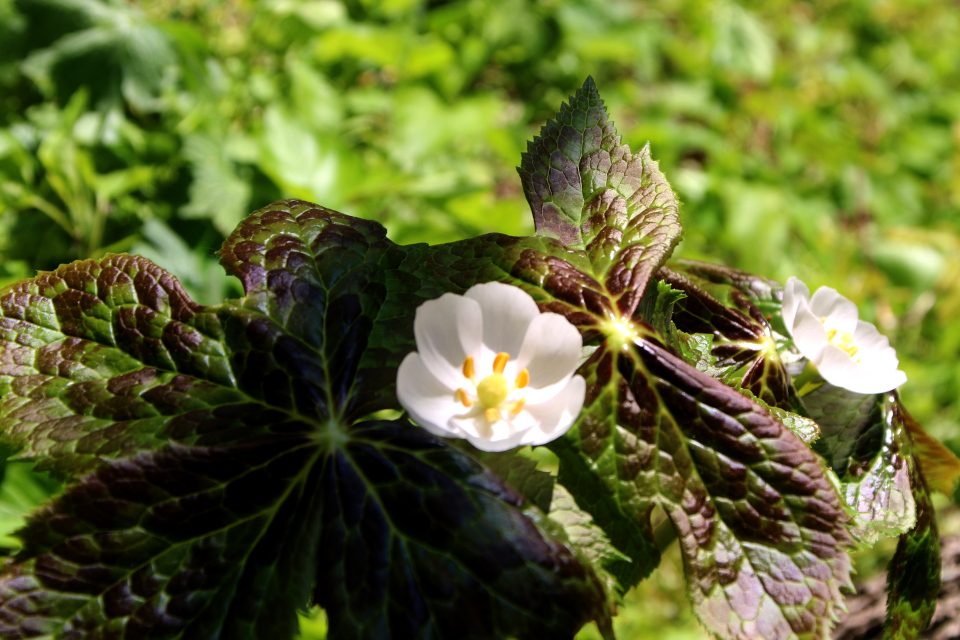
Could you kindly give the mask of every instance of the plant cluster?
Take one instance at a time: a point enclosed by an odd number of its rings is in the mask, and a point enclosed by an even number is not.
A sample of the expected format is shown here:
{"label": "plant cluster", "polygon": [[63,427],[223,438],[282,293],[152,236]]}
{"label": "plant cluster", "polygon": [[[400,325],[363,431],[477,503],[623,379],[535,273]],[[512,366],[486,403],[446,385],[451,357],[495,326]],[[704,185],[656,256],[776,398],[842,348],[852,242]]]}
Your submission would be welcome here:
{"label": "plant cluster", "polygon": [[[25,546],[0,575],[0,636],[7,638],[177,637],[282,638],[295,634],[297,609],[315,602],[328,612],[330,638],[570,638],[590,620],[610,639],[616,600],[656,568],[660,557],[651,519],[659,511],[676,533],[695,613],[716,638],[827,638],[850,585],[851,552],[884,536],[900,537],[889,571],[888,637],[915,638],[931,617],[940,582],[939,541],[928,487],[950,487],[958,462],[913,421],[894,390],[863,395],[803,373],[807,357],[827,372],[824,349],[858,357],[840,331],[857,332],[862,358],[888,357],[881,339],[858,326],[844,298],[818,291],[808,303],[793,281],[789,314],[780,284],[727,267],[670,258],[681,232],[676,196],[646,146],[636,154],[621,142],[590,79],[530,144],[518,171],[537,229],[533,236],[489,234],[441,245],[393,243],[381,225],[299,200],[277,201],[242,220],[220,249],[221,264],[243,284],[244,296],[209,307],[192,301],[173,276],[142,257],[123,255],[77,261],[0,291],[0,423],[5,441],[69,484],[19,532]],[[438,433],[429,385],[445,385],[445,406],[481,402],[486,409],[460,423],[497,425],[525,411],[518,398],[501,408],[514,387],[534,394],[557,384],[582,408],[567,432],[545,445],[559,458],[559,474],[544,473],[520,449],[485,455],[436,438],[398,413],[402,403]],[[576,372],[537,368],[550,339],[565,345],[568,324],[581,336]],[[827,298],[824,345],[807,354],[795,321]],[[467,392],[477,373],[515,381],[502,393],[480,381]],[[511,286],[533,298],[538,310],[524,311],[525,299],[501,303]],[[439,315],[454,316],[457,332],[430,326]],[[415,395],[400,391],[407,376],[419,381]],[[456,361],[449,381],[437,353]],[[420,360],[433,374],[409,372]],[[527,329],[563,322],[534,336]]]}

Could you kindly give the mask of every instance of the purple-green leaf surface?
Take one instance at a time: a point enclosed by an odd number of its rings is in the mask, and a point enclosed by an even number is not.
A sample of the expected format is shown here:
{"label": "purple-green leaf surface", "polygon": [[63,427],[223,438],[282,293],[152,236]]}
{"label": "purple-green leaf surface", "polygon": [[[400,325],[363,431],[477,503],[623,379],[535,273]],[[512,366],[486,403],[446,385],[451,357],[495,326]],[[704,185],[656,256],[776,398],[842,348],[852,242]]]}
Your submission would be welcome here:
{"label": "purple-green leaf surface", "polygon": [[116,256],[68,265],[0,291],[0,429],[21,454],[75,481],[34,516],[20,535],[26,546],[0,574],[0,637],[103,638],[285,638],[295,633],[297,609],[313,602],[328,608],[331,638],[569,637],[587,621],[607,617],[607,596],[597,576],[573,552],[522,511],[522,498],[472,458],[404,422],[355,421],[374,410],[394,406],[395,366],[412,345],[412,318],[419,301],[438,296],[442,286],[415,277],[426,247],[400,248],[387,240],[381,227],[299,201],[286,201],[252,214],[226,242],[221,256],[228,269],[242,279],[247,297],[210,308],[191,303],[174,278],[140,257]]}
{"label": "purple-green leaf surface", "polygon": [[[936,609],[941,587],[941,546],[935,511],[918,456],[914,453],[909,429],[904,439],[910,446],[905,453],[909,467],[911,486],[916,507],[916,524],[912,529],[900,535],[895,553],[888,566],[887,589],[888,593],[887,614],[884,625],[884,640],[914,640],[928,627]],[[895,412],[896,419],[904,422],[913,420],[897,401]]]}

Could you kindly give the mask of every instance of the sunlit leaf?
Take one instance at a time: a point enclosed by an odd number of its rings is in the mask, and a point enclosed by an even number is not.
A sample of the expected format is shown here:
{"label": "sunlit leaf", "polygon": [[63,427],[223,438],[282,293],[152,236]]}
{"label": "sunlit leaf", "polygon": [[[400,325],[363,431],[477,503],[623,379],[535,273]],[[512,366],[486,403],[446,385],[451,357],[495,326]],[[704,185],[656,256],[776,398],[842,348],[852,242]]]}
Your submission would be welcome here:
{"label": "sunlit leaf", "polygon": [[[912,439],[915,431],[908,426],[905,438],[907,442],[907,462],[910,472],[910,481],[916,508],[916,525],[909,531],[901,534],[895,553],[888,566],[887,587],[887,614],[884,624],[884,640],[914,640],[928,627],[936,609],[941,587],[941,544],[935,513],[925,477],[913,446],[917,441]],[[895,420],[908,422],[913,420],[898,402]]]}
{"label": "sunlit leaf", "polygon": [[812,445],[825,459],[841,480],[844,498],[858,515],[850,530],[862,544],[874,544],[881,535],[899,535],[913,528],[916,522],[916,505],[913,497],[908,459],[910,450],[905,428],[893,394],[862,395],[826,384],[803,396],[809,415],[821,426],[821,437]]}
{"label": "sunlit leaf", "polygon": [[142,258],[115,256],[68,265],[0,291],[0,427],[23,456],[78,480],[35,515],[21,535],[26,547],[0,576],[0,631],[6,638],[94,636],[119,633],[135,637],[176,634],[193,637],[284,638],[296,631],[296,610],[314,601],[328,609],[332,638],[445,637],[570,636],[588,620],[607,618],[607,596],[593,571],[521,510],[522,498],[473,459],[404,422],[351,422],[371,411],[393,403],[394,362],[409,346],[420,281],[399,269],[407,253],[386,240],[380,226],[296,201],[278,203],[250,216],[224,246],[221,259],[244,283],[246,298],[207,308],[190,301],[174,278]]}

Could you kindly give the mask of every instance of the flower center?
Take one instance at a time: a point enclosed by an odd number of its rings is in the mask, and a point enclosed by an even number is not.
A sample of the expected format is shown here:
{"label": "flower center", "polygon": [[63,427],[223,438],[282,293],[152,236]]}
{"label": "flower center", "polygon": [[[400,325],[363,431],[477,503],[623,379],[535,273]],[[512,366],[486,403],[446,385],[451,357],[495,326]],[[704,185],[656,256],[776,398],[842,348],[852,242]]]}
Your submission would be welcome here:
{"label": "flower center", "polygon": [[[501,419],[500,406],[507,398],[512,390],[525,388],[529,382],[529,373],[527,369],[520,370],[512,387],[503,373],[509,360],[509,354],[500,351],[495,358],[492,366],[493,372],[476,383],[476,374],[473,356],[467,356],[463,364],[463,373],[465,377],[475,384],[476,394],[470,394],[465,388],[458,388],[455,394],[455,399],[469,409],[475,402],[479,402],[484,408],[484,415],[487,421],[492,423]],[[509,412],[513,415],[519,414],[525,405],[526,399],[521,397],[509,407]]]}
{"label": "flower center", "polygon": [[[854,358],[859,351],[859,347],[855,346],[853,334],[845,330],[840,330],[836,328],[832,328],[827,331],[827,338],[829,343],[842,349],[859,363],[859,359]],[[825,324],[826,318],[821,317],[821,322]]]}
{"label": "flower center", "polygon": [[480,402],[486,407],[498,407],[505,400],[509,393],[509,388],[507,380],[502,374],[494,373],[484,378],[477,386],[477,395]]}

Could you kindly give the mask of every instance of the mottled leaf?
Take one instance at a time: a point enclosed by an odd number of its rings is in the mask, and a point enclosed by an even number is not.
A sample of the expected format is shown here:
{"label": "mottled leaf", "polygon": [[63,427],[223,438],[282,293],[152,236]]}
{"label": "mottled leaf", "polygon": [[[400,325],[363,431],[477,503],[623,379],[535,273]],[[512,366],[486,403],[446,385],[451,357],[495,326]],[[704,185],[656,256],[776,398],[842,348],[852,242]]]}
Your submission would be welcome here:
{"label": "mottled leaf", "polygon": [[673,320],[679,330],[689,334],[713,335],[712,355],[716,357],[715,369],[726,382],[734,382],[732,374],[736,370],[742,388],[750,391],[768,405],[789,411],[797,408],[796,394],[778,348],[777,337],[765,316],[747,295],[731,285],[713,283],[702,279],[694,280],[668,268],[661,268],[657,275],[659,280],[685,295],[675,304]]}
{"label": "mottled leaf", "polygon": [[699,279],[699,280],[721,285],[727,285],[739,291],[754,305],[762,311],[767,320],[773,320],[775,315],[779,314],[781,308],[783,288],[779,282],[726,266],[687,259],[678,259],[667,264],[671,269]]}
{"label": "mottled leaf", "polygon": [[911,529],[916,524],[916,508],[911,485],[905,427],[898,408],[895,394],[862,395],[825,384],[802,397],[809,414],[821,427],[821,438],[812,445],[825,459],[841,480],[844,498],[857,515],[851,531],[862,544],[874,544],[881,535],[899,535]]}
{"label": "mottled leaf", "polygon": [[[942,566],[939,534],[934,510],[923,471],[915,452],[910,450],[915,441],[910,441],[915,430],[908,428],[906,438],[908,448],[906,453],[913,496],[916,506],[916,525],[909,531],[900,535],[896,551],[888,566],[887,588],[888,596],[884,635],[885,640],[915,640],[927,628],[935,612],[941,587],[941,572]],[[894,410],[896,421],[909,421],[913,420],[898,401]]]}
{"label": "mottled leaf", "polygon": [[412,345],[412,315],[420,300],[440,295],[442,284],[422,283],[414,274],[426,262],[424,245],[401,249],[384,238],[383,228],[305,203],[286,200],[251,215],[223,247],[223,262],[242,279],[248,297],[211,308],[192,303],[171,276],[141,258],[115,256],[66,266],[0,292],[0,422],[5,438],[51,468],[79,479],[31,520],[23,534],[25,549],[0,575],[0,636],[5,637],[181,637],[284,638],[295,632],[295,610],[313,601],[328,608],[332,638],[435,637],[570,637],[586,620],[607,616],[606,594],[594,573],[519,508],[522,498],[470,457],[405,424],[350,422],[374,410],[394,406],[395,366]]}
{"label": "mottled leaf", "polygon": [[588,78],[582,87],[560,110],[555,121],[549,121],[529,145],[518,169],[526,196],[532,210],[538,235],[558,239],[564,246],[585,250],[592,266],[590,271],[601,279],[624,316],[632,315],[651,276],[668,256],[679,239],[680,229],[676,197],[655,161],[651,159],[648,144],[636,155],[624,144],[610,122],[593,80]]}
{"label": "mottled leaf", "polygon": [[820,428],[818,424],[810,418],[776,407],[771,407],[748,390],[740,390],[745,394],[752,398],[779,421],[801,439],[805,444],[810,445],[820,437]]}
{"label": "mottled leaf", "polygon": [[679,535],[695,611],[708,630],[722,637],[827,638],[841,600],[839,589],[849,584],[850,563],[845,550],[851,542],[845,529],[846,515],[820,461],[798,437],[747,397],[692,368],[638,331],[636,339],[603,345],[580,370],[588,378],[588,396],[584,411],[567,438],[551,446],[564,464],[592,469],[621,509],[647,522],[654,504],[666,510]]}
{"label": "mottled leaf", "polygon": [[513,489],[544,513],[550,512],[555,486],[555,477],[545,471],[538,470],[536,462],[515,450],[495,453],[479,451],[467,444],[458,443],[463,449],[467,450]]}
{"label": "mottled leaf", "polygon": [[[201,435],[193,428],[216,407],[238,406],[250,400],[227,352],[224,318],[216,309],[204,308],[190,301],[174,278],[143,258],[115,255],[99,261],[79,261],[0,290],[0,422],[5,440],[20,449],[23,458],[42,460],[40,466],[73,476],[89,471],[103,459],[127,457],[140,450],[163,446],[174,429],[186,440]],[[255,327],[254,319],[237,317],[235,323]],[[269,341],[270,327],[262,326],[261,336]],[[288,372],[276,371],[277,379],[288,378]],[[241,331],[235,343],[245,342]],[[250,358],[257,350],[250,345]]]}
{"label": "mottled leaf", "polygon": [[[562,528],[564,540],[568,542],[581,558],[593,567],[598,577],[603,583],[608,595],[608,605],[611,610],[616,610],[618,590],[617,578],[608,570],[624,563],[629,563],[630,559],[617,550],[602,529],[596,525],[590,514],[579,507],[574,498],[562,485],[557,485],[554,489],[548,518]],[[605,639],[614,639],[612,625],[605,625],[604,617],[598,616],[597,623]]]}
{"label": "mottled leaf", "polygon": [[602,606],[600,588],[566,548],[548,538],[517,509],[521,498],[470,458],[416,429],[391,423],[360,424],[334,449],[312,424],[290,422],[273,434],[203,447],[171,446],[107,464],[72,486],[33,518],[23,536],[27,546],[0,582],[0,633],[5,638],[27,638],[39,632],[55,637],[157,637],[289,638],[296,628],[295,609],[314,584],[315,601],[328,609],[331,638],[536,637],[543,633],[571,633],[585,622],[585,609]]}

